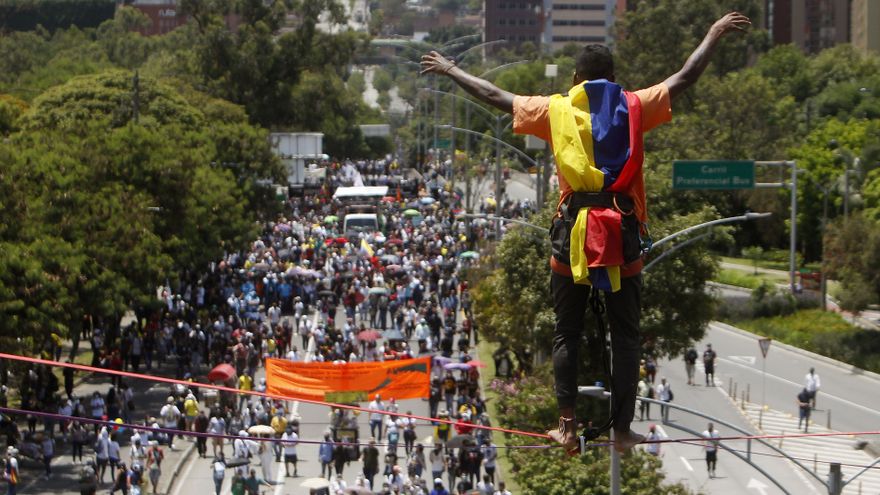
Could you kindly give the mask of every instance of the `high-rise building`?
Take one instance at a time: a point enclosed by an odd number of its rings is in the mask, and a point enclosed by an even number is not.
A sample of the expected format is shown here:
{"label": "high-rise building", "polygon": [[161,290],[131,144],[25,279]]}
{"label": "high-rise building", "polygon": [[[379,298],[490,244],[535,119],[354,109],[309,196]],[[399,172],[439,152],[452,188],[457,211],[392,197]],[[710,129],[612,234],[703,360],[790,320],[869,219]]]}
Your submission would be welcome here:
{"label": "high-rise building", "polygon": [[552,50],[557,50],[570,43],[581,45],[596,43],[609,43],[611,30],[613,23],[613,2],[606,0],[548,0],[549,8],[545,29],[544,42],[550,46]]}
{"label": "high-rise building", "polygon": [[504,39],[517,44],[529,40],[545,50],[557,50],[570,43],[581,45],[592,43],[611,43],[611,29],[614,23],[615,15],[626,8],[626,0],[485,0],[484,4],[486,41]]}
{"label": "high-rise building", "polygon": [[856,48],[880,54],[880,0],[852,0],[851,23],[851,42]]}
{"label": "high-rise building", "polygon": [[544,0],[484,0],[484,29],[486,41],[507,40],[509,45],[531,42],[540,47],[544,25]]}
{"label": "high-rise building", "polygon": [[[840,43],[850,42],[850,23],[851,15],[850,0],[767,0],[765,6],[766,18],[765,20],[774,44],[783,44],[792,43],[801,48],[807,53],[815,53]],[[874,3],[872,0],[864,1]]]}

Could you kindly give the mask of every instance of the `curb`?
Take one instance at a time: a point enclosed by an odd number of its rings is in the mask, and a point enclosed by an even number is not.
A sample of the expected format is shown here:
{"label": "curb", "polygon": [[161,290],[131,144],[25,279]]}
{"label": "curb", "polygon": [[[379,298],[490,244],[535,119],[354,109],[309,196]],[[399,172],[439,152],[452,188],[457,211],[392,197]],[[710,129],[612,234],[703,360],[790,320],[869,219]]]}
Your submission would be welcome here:
{"label": "curb", "polygon": [[171,493],[177,478],[180,472],[182,467],[188,463],[192,455],[196,448],[196,442],[193,442],[189,447],[186,452],[182,455],[171,474],[168,485],[164,492],[160,492],[168,495]]}
{"label": "curb", "polygon": [[[855,375],[861,375],[880,382],[880,374],[859,368],[855,366],[809,351],[786,344],[774,339],[774,344],[792,352],[802,355],[849,372]],[[715,325],[723,329],[748,337],[757,339],[762,337],[761,336],[719,321],[711,321],[709,325]]]}

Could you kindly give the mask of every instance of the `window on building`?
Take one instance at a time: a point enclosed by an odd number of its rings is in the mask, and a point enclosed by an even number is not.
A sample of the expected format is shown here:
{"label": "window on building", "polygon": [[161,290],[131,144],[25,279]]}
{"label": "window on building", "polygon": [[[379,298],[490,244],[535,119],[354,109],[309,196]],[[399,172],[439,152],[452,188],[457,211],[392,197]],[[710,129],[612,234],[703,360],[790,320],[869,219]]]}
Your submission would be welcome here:
{"label": "window on building", "polygon": [[604,5],[591,4],[569,3],[553,3],[553,9],[560,10],[579,10],[600,11],[604,11],[605,8]]}
{"label": "window on building", "polygon": [[529,19],[529,25],[531,26],[535,26],[536,24],[536,20],[534,19]]}

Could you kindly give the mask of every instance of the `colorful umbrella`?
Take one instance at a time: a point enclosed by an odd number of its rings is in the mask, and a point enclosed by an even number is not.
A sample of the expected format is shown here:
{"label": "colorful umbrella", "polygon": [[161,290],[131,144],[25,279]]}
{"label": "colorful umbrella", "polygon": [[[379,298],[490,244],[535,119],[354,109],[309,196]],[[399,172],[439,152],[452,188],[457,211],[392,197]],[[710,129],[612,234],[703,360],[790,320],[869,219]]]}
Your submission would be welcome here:
{"label": "colorful umbrella", "polygon": [[481,361],[477,360],[471,360],[464,363],[472,367],[474,367],[485,368],[487,365]]}
{"label": "colorful umbrella", "polygon": [[329,215],[324,218],[324,223],[334,223],[338,221],[339,220],[337,216],[335,215]]}
{"label": "colorful umbrella", "polygon": [[460,259],[461,258],[479,258],[479,253],[475,251],[466,251],[459,254]]}
{"label": "colorful umbrella", "polygon": [[396,201],[396,198],[392,196],[385,196],[381,198],[380,202],[392,203]]}
{"label": "colorful umbrella", "polygon": [[330,486],[330,481],[322,477],[312,477],[314,478],[309,478],[300,483],[299,487],[310,488],[316,488],[318,489],[328,487]]}
{"label": "colorful umbrella", "polygon": [[369,329],[359,332],[357,335],[357,339],[363,341],[371,342],[377,340],[381,337],[381,332],[375,330]]}
{"label": "colorful umbrella", "polygon": [[373,287],[368,290],[370,295],[382,295],[387,294],[388,290],[384,287]]}
{"label": "colorful umbrella", "polygon": [[224,382],[228,380],[237,376],[235,368],[228,364],[224,363],[218,365],[211,370],[208,375],[208,380],[212,382]]}
{"label": "colorful umbrella", "polygon": [[410,209],[404,210],[403,215],[406,216],[410,217],[417,216],[421,215],[421,214],[418,210],[411,208]]}
{"label": "colorful umbrella", "polygon": [[470,369],[470,366],[466,363],[455,362],[451,362],[444,365],[444,369],[449,370],[466,370]]}
{"label": "colorful umbrella", "polygon": [[420,198],[419,202],[424,205],[429,205],[433,204],[436,200],[432,197],[422,197],[424,198]]}

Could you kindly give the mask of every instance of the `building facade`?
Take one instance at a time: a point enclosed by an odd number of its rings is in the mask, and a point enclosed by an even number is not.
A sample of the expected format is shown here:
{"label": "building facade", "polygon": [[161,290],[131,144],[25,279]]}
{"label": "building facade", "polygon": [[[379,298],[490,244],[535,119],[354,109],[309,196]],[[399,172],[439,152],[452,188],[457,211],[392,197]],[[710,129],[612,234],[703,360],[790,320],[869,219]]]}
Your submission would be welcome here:
{"label": "building facade", "polygon": [[484,23],[487,42],[502,39],[517,45],[528,40],[548,51],[555,51],[571,43],[582,45],[594,43],[610,44],[612,40],[612,30],[616,14],[627,6],[624,0],[484,0]]}
{"label": "building facade", "polygon": [[541,44],[544,25],[544,0],[484,0],[484,32],[486,41],[505,40],[511,45],[517,45],[526,42],[531,42],[538,46]]}
{"label": "building facade", "polygon": [[[837,44],[850,42],[851,11],[850,0],[767,0],[765,4],[766,22],[774,44],[794,44],[810,55]],[[876,0],[864,0],[875,4]]]}
{"label": "building facade", "polygon": [[[189,16],[183,15],[179,7],[177,0],[128,0],[117,4],[118,7],[125,6],[129,6],[138,10],[147,16],[150,21],[150,26],[140,30],[141,34],[148,36],[161,35],[169,32],[185,24],[189,21]],[[240,23],[240,17],[235,14],[230,14],[225,17],[227,27],[233,30],[237,28]]]}
{"label": "building facade", "polygon": [[851,42],[855,47],[867,52],[872,52],[876,54],[880,54],[880,0],[852,0],[851,23]]}

